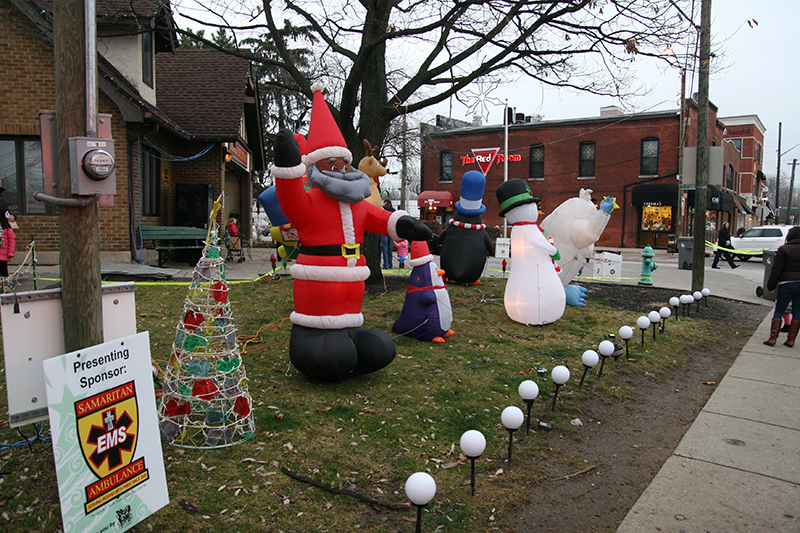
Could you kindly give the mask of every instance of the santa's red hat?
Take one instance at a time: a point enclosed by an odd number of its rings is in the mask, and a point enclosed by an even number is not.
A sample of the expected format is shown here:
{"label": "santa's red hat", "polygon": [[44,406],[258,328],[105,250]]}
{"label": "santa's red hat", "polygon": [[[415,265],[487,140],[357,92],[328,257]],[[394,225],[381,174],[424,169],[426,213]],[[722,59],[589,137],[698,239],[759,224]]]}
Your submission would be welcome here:
{"label": "santa's red hat", "polygon": [[346,157],[352,164],[352,155],[345,142],[342,134],[331,113],[322,93],[323,87],[322,83],[314,83],[311,88],[314,93],[311,117],[306,145],[306,154],[302,158],[303,163],[308,166],[321,160],[333,157]]}
{"label": "santa's red hat", "polygon": [[411,245],[410,254],[411,258],[409,262],[409,266],[414,267],[433,261],[433,257],[430,253],[428,245],[426,241],[412,241]]}

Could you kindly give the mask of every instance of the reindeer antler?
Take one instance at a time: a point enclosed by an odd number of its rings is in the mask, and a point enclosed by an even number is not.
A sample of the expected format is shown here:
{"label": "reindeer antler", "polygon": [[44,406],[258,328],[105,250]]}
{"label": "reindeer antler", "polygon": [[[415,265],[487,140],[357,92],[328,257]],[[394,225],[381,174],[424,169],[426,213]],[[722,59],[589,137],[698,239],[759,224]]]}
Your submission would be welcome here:
{"label": "reindeer antler", "polygon": [[379,146],[372,147],[370,142],[366,139],[365,140],[364,138],[363,143],[365,147],[367,155],[371,155],[372,157],[376,157],[377,152],[378,154]]}

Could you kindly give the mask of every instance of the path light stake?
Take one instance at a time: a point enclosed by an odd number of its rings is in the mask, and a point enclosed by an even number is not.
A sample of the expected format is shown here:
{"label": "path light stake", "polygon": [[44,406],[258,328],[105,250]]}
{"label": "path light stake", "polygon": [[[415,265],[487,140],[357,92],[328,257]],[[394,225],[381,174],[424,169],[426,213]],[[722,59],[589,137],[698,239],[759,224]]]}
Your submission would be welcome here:
{"label": "path light stake", "polygon": [[692,294],[693,298],[696,303],[696,309],[699,313],[700,307],[700,301],[702,300],[703,296],[701,291],[696,291]]}
{"label": "path light stake", "polygon": [[608,357],[612,355],[615,349],[613,342],[608,340],[604,340],[599,343],[598,348],[599,353],[602,357],[602,361],[598,373],[598,377],[601,377],[605,362]]}
{"label": "path light stake", "polygon": [[623,326],[619,329],[618,333],[621,339],[625,340],[625,350],[626,360],[629,356],[628,343],[632,337],[633,333],[633,329],[629,326]]}
{"label": "path light stake", "polygon": [[675,311],[675,318],[677,322],[679,315],[679,310],[680,300],[678,297],[672,296],[669,301],[669,305],[673,307]]}
{"label": "path light stake", "polygon": [[660,329],[662,334],[665,332],[665,327],[666,321],[669,316],[671,316],[671,311],[669,307],[663,307],[659,309],[659,314],[662,320],[661,327]]}
{"label": "path light stake", "polygon": [[518,391],[527,408],[526,429],[526,436],[529,432],[530,424],[530,415],[534,400],[539,395],[539,387],[533,380],[525,380],[518,386]]}
{"label": "path light stake", "polygon": [[486,440],[484,436],[480,431],[474,430],[467,430],[462,436],[460,440],[460,446],[465,456],[471,460],[471,493],[474,497],[475,491],[475,460],[479,458],[485,450],[486,444]]}
{"label": "path light stake", "polygon": [[684,316],[689,316],[690,304],[694,302],[694,297],[690,294],[685,294],[680,296],[680,302],[683,308]]}
{"label": "path light stake", "polygon": [[551,412],[554,411],[559,390],[560,386],[565,384],[569,380],[570,376],[570,372],[567,366],[559,365],[554,367],[551,373],[551,377],[555,385],[555,390],[551,407]]}
{"label": "path light stake", "polygon": [[421,533],[422,508],[432,500],[436,493],[436,483],[432,476],[424,472],[418,472],[411,475],[407,480],[405,486],[406,495],[417,508],[416,533]]}
{"label": "path light stake", "polygon": [[[584,366],[584,370],[579,386],[581,389],[585,377],[589,369],[597,365],[599,361],[599,357],[598,353],[593,350],[586,350],[582,355],[582,361]],[[602,372],[602,366],[599,374],[598,372],[598,376],[600,376]]]}
{"label": "path light stake", "polygon": [[661,321],[661,316],[658,311],[652,311],[648,313],[648,318],[653,328],[653,341],[657,340],[656,339],[656,331],[657,327],[655,326]]}
{"label": "path light stake", "polygon": [[637,325],[641,331],[641,346],[644,347],[644,331],[650,327],[650,321],[648,316],[640,316],[637,320]]}
{"label": "path light stake", "polygon": [[505,408],[501,414],[501,422],[509,433],[508,462],[509,467],[511,466],[511,462],[513,447],[513,433],[523,424],[524,416],[522,410],[515,406],[510,406]]}
{"label": "path light stake", "polygon": [[703,288],[701,292],[704,298],[704,301],[705,307],[708,307],[708,297],[710,296],[711,292],[708,288]]}

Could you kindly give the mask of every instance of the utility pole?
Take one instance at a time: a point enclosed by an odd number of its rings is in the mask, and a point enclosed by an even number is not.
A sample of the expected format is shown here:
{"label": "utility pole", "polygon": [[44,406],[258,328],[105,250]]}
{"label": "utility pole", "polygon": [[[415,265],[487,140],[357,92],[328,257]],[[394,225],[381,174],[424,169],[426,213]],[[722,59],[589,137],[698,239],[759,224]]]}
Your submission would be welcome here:
{"label": "utility pole", "polygon": [[775,223],[778,224],[780,223],[780,208],[779,204],[780,186],[780,177],[781,169],[780,165],[781,161],[781,145],[782,123],[779,122],[778,131],[777,165],[775,191]]}
{"label": "utility pole", "polygon": [[[59,211],[60,239],[60,268],[62,283],[62,300],[64,341],[66,352],[74,351],[103,342],[102,319],[102,296],[99,251],[99,213],[97,201],[93,201],[84,207],[61,206]],[[96,48],[87,49],[86,27],[88,18],[96,19],[95,0],[88,0],[85,7],[83,0],[58,0],[54,5],[55,90],[57,126],[58,189],[61,199],[72,198],[68,138],[86,136],[89,123],[87,109],[93,113],[95,127],[97,109],[87,103],[87,93],[96,102],[96,85],[87,90],[86,75],[86,57],[90,54],[96,55]],[[93,47],[94,37],[88,40]]]}
{"label": "utility pole", "polygon": [[787,211],[787,215],[786,222],[794,225],[794,221],[792,221],[792,214],[793,192],[795,177],[795,172],[797,160],[795,157],[792,162],[792,169],[791,173],[789,194],[788,198]]}
{"label": "utility pole", "polygon": [[679,137],[678,158],[678,174],[679,178],[678,183],[679,187],[678,204],[678,214],[676,226],[676,232],[677,236],[683,236],[684,198],[683,181],[683,170],[685,139],[685,116],[686,112],[685,99],[685,94],[686,72],[685,68],[681,68],[681,82],[680,101],[679,124]]}
{"label": "utility pole", "polygon": [[399,209],[404,210],[406,209],[406,198],[407,176],[407,114],[404,112],[402,119],[402,134],[401,144],[402,148],[401,169],[401,180],[400,203]]}
{"label": "utility pole", "polygon": [[702,290],[704,283],[705,257],[705,239],[706,217],[707,191],[709,168],[709,111],[710,38],[711,6],[711,0],[702,0],[701,14],[698,98],[697,157],[695,203],[695,211],[693,221],[693,252],[692,291]]}

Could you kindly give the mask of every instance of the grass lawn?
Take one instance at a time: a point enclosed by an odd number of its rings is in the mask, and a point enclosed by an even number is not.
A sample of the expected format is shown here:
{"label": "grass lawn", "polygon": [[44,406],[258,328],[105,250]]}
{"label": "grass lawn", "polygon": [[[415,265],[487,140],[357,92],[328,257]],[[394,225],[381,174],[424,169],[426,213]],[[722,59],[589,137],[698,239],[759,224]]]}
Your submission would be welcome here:
{"label": "grass lawn", "polygon": [[[647,330],[643,348],[635,324],[639,314],[591,302],[584,308],[568,308],[559,322],[543,327],[519,325],[508,318],[503,307],[504,279],[488,279],[476,287],[449,286],[455,333],[443,346],[396,335],[397,359],[380,372],[335,384],[311,383],[288,362],[289,315],[292,310],[292,281],[288,278],[230,285],[230,298],[255,412],[256,434],[251,440],[230,448],[207,450],[185,449],[163,444],[170,504],[134,528],[138,531],[235,532],[265,531],[276,532],[414,531],[415,514],[404,493],[405,480],[414,472],[427,471],[437,482],[437,495],[423,512],[423,531],[512,531],[502,516],[524,504],[527,491],[548,476],[536,465],[540,458],[560,451],[542,445],[541,433],[516,432],[512,465],[506,463],[509,435],[500,422],[501,411],[512,404],[526,410],[516,389],[525,378],[537,381],[541,392],[533,407],[534,424],[541,419],[566,438],[576,438],[570,420],[580,416],[582,403],[599,395],[609,403],[635,397],[637,391],[625,381],[630,372],[661,375],[669,368],[682,365],[692,350],[689,339],[731,335],[734,327],[701,319],[671,321],[655,343]],[[61,521],[53,458],[49,440],[8,447],[22,438],[4,422],[0,432],[0,522],[4,531],[58,531]],[[137,331],[150,331],[152,359],[164,369],[188,291],[186,285],[162,284],[137,286]],[[577,388],[584,369],[580,357],[624,324],[636,329],[630,344],[631,361],[607,359],[601,379],[590,371],[583,388]],[[389,332],[403,305],[405,290],[369,292],[364,302],[365,327]],[[479,429],[487,439],[487,449],[477,463],[477,494],[471,497],[469,483],[470,465],[458,446],[461,435],[468,429]],[[573,377],[559,391],[556,410],[549,411],[554,390],[549,371],[556,365],[567,365]],[[326,490],[286,475],[283,468],[334,489]],[[578,457],[564,457],[577,472],[586,467]],[[389,506],[368,503],[345,492],[351,491]],[[22,430],[29,439],[37,430],[29,425]],[[0,411],[5,412],[6,393],[0,394]],[[546,376],[537,374],[539,366],[548,369]],[[653,310],[667,302],[653,302]]]}

